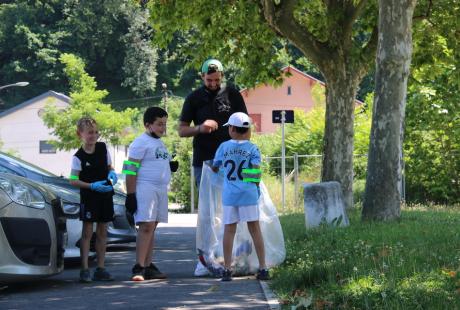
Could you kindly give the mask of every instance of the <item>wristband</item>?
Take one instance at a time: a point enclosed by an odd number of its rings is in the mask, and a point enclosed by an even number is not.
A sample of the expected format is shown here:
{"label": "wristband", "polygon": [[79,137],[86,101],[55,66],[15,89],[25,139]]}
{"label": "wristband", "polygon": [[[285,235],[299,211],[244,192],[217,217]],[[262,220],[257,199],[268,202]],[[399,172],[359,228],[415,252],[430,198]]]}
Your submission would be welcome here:
{"label": "wristband", "polygon": [[72,169],[70,175],[69,179],[72,180],[79,180],[79,175],[80,171],[78,170]]}

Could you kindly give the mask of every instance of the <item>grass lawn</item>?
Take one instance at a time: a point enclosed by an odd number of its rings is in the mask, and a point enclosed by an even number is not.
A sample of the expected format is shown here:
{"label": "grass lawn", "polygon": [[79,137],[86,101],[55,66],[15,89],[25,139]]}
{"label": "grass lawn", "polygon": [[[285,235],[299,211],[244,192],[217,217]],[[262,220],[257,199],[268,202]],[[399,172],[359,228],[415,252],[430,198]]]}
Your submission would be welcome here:
{"label": "grass lawn", "polygon": [[350,226],[345,228],[322,227],[305,231],[303,213],[294,213],[280,216],[284,234],[287,255],[284,264],[271,270],[272,280],[270,285],[283,303],[283,309],[291,309],[291,306],[303,301],[306,306],[311,301],[310,309],[460,309],[460,207],[413,206],[403,208],[401,220],[397,222],[383,223],[361,223],[359,209],[350,210]]}

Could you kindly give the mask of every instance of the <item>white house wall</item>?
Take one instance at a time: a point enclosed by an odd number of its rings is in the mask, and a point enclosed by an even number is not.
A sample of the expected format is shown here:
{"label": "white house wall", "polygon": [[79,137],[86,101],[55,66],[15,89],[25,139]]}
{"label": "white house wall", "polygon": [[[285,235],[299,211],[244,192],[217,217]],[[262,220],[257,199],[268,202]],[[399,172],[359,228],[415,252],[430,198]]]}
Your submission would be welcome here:
{"label": "white house wall", "polygon": [[[76,150],[68,151],[59,151],[49,154],[41,154],[39,148],[40,141],[46,141],[54,138],[50,133],[52,131],[46,127],[43,121],[38,115],[40,109],[44,108],[47,103],[51,103],[59,107],[65,108],[68,104],[54,97],[50,96],[49,97],[39,100],[0,118],[0,141],[3,143],[2,150],[11,150],[22,159],[38,166],[55,174],[67,177],[70,172],[71,159]],[[114,161],[116,170],[121,172],[122,163],[125,157],[124,147],[108,147]]]}

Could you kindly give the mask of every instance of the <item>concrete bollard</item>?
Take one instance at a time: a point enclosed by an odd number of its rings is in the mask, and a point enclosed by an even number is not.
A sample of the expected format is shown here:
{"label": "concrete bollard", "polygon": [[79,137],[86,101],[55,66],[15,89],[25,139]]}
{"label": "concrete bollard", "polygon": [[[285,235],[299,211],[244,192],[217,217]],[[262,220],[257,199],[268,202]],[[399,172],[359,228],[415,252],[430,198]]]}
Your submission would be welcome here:
{"label": "concrete bollard", "polygon": [[328,182],[309,184],[304,184],[304,204],[305,222],[306,228],[316,227],[323,223],[329,224],[333,226],[349,226],[349,221],[345,211],[342,192],[339,182],[331,181],[333,182]]}

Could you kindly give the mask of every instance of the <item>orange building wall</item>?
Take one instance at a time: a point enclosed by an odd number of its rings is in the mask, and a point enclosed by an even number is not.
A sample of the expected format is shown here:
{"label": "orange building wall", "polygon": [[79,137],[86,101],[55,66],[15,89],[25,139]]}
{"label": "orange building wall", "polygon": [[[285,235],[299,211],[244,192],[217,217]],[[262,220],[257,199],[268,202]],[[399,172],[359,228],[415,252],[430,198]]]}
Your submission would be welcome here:
{"label": "orange building wall", "polygon": [[[289,70],[293,75],[285,78],[283,84],[279,87],[263,84],[258,85],[254,88],[241,90],[241,93],[245,101],[248,110],[248,114],[256,115],[260,114],[260,127],[255,130],[264,133],[274,133],[280,124],[272,124],[272,110],[287,110],[302,109],[307,112],[312,108],[314,103],[311,94],[311,89],[315,83],[322,83],[306,75],[300,71],[292,67],[285,67],[283,71]],[[288,87],[291,87],[291,94],[288,96]]]}

